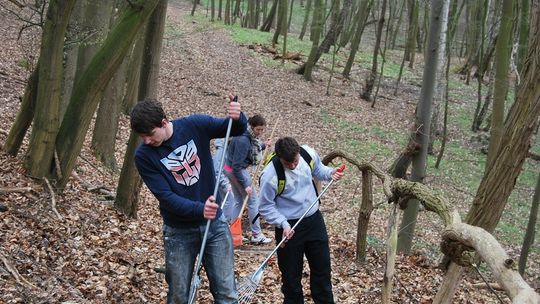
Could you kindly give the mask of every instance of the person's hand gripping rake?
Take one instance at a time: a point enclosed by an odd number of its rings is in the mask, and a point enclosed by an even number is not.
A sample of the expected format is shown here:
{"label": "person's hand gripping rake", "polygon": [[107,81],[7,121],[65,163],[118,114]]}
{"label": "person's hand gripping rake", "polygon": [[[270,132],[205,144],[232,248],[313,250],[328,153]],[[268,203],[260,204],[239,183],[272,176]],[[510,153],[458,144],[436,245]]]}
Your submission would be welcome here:
{"label": "person's hand gripping rake", "polygon": [[326,186],[315,200],[311,204],[302,215],[291,229],[288,237],[283,237],[281,240],[252,275],[244,278],[238,284],[239,304],[246,304],[250,303],[261,280],[265,269],[266,269],[268,262],[275,253],[280,247],[284,246],[287,241],[293,236],[294,230],[304,218],[308,212],[312,209],[323,195],[336,180],[341,177],[345,168],[345,163],[336,170],[337,175],[334,179],[334,173],[333,178]]}

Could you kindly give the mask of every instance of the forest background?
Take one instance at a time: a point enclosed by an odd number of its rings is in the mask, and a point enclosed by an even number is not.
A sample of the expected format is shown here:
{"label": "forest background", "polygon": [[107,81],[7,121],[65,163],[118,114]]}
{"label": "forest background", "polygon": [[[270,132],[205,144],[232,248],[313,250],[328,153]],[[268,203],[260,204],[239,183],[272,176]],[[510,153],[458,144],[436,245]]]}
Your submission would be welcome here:
{"label": "forest background", "polygon": [[[323,156],[340,150],[350,163],[346,178],[333,186],[322,205],[331,238],[336,300],[340,303],[382,302],[387,289],[383,285],[388,249],[387,226],[395,211],[377,179],[372,186],[373,198],[363,182],[369,179],[367,169],[425,183],[435,196],[442,197],[468,221],[491,232],[517,264],[527,231],[538,230],[533,201],[539,173],[535,141],[539,96],[518,91],[536,82],[538,54],[527,50],[536,40],[523,38],[536,31],[538,1],[314,1],[252,1],[228,3],[190,3],[182,1],[118,1],[113,11],[113,1],[72,1],[30,2],[2,0],[0,26],[6,42],[0,53],[2,88],[0,139],[2,145],[1,224],[0,300],[9,303],[72,302],[163,302],[167,285],[158,269],[163,262],[158,205],[128,165],[135,137],[130,137],[127,114],[132,103],[147,95],[162,99],[171,117],[195,113],[225,115],[225,103],[221,97],[231,90],[238,94],[247,114],[263,113],[278,136],[291,135],[316,148]],[[400,302],[436,302],[445,275],[438,267],[442,233],[447,223],[412,201],[412,220],[399,216],[398,254],[390,299]],[[462,303],[488,303],[513,299],[516,293],[486,290],[482,278],[495,282],[501,276],[484,262],[468,268],[454,296],[445,296],[443,300]],[[246,245],[236,250],[238,277],[248,276],[270,249]],[[537,292],[540,285],[539,243],[529,236],[526,266],[522,271],[525,281]],[[271,264],[255,299],[262,304],[280,298],[278,268]],[[367,217],[369,225],[362,250],[360,222]],[[436,45],[429,38],[434,20],[440,20]],[[528,104],[524,115],[513,121],[516,105]],[[449,18],[432,18],[434,12],[447,6]],[[491,219],[474,219],[475,207],[477,214],[494,214]],[[526,131],[521,137],[504,135],[513,130]],[[200,293],[202,303],[210,298],[208,291]],[[376,210],[362,209],[369,200]],[[272,19],[267,32],[258,29]],[[418,195],[410,192],[400,203]],[[275,2],[275,18],[268,17]],[[318,49],[328,43],[328,54]],[[499,138],[499,147],[494,147],[492,138]],[[449,30],[443,43],[444,23]],[[433,132],[423,132],[428,124]]]}

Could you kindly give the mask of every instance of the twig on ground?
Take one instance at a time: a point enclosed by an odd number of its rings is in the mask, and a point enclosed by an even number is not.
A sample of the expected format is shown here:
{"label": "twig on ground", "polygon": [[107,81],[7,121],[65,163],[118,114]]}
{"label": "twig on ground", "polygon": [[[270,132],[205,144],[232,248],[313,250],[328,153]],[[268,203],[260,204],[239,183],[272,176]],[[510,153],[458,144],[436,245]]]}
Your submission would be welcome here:
{"label": "twig on ground", "polygon": [[17,282],[18,284],[22,285],[26,285],[33,288],[37,289],[41,289],[40,288],[34,285],[25,279],[25,278],[20,275],[16,268],[13,267],[8,261],[4,254],[0,252],[0,258],[8,271],[10,272]]}
{"label": "twig on ground", "polygon": [[14,188],[6,187],[0,187],[0,194],[11,193],[24,193],[33,191],[34,190],[30,187],[12,187]]}
{"label": "twig on ground", "polygon": [[54,155],[54,159],[56,170],[56,174],[58,178],[58,179],[62,179],[62,172],[61,170],[59,158],[56,150],[55,148]]}
{"label": "twig on ground", "polygon": [[79,155],[79,157],[91,166],[102,174],[105,174],[100,168],[93,164],[91,162],[81,155]]}
{"label": "twig on ground", "polygon": [[53,211],[59,219],[62,219],[62,217],[58,212],[56,208],[56,203],[54,191],[49,181],[45,176],[44,179],[49,190],[51,194],[51,207]]}

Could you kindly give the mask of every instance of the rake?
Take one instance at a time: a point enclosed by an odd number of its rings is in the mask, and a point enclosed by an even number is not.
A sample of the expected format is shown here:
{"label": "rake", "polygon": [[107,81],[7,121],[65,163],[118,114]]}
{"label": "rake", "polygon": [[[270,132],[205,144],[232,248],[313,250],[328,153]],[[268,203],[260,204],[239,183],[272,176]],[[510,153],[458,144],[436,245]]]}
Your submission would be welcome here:
{"label": "rake", "polygon": [[[266,258],[252,275],[244,278],[240,281],[239,281],[237,289],[239,297],[238,302],[241,304],[250,304],[254,296],[256,290],[262,278],[264,272],[267,267],[268,262],[277,251],[281,247],[287,242],[288,238],[282,238],[280,242],[275,247]],[[307,214],[319,200],[332,184],[333,184],[334,180],[331,180],[318,196],[311,204],[297,221],[291,229],[294,230],[304,218]],[[336,171],[343,172],[346,166],[343,163]]]}
{"label": "rake", "polygon": [[[189,304],[195,303],[195,300],[197,296],[197,292],[201,282],[200,278],[200,274],[202,267],[202,262],[204,253],[209,230],[210,224],[212,220],[208,218],[206,225],[204,234],[194,271],[191,282],[190,292],[188,300]],[[214,189],[213,196],[216,197],[218,192],[219,184],[222,174],[225,156],[227,149],[229,136],[230,136],[232,125],[232,118],[229,118],[228,123],[225,140],[224,144],[223,153],[220,160],[216,183]],[[237,97],[233,100],[236,101]]]}

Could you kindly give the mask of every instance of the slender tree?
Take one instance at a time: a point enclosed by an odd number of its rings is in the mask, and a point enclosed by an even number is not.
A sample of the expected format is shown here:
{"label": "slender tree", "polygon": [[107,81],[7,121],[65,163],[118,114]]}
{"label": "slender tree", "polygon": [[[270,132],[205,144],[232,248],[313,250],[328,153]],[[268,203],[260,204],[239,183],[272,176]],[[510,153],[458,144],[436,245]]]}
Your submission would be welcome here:
{"label": "slender tree", "polygon": [[311,8],[312,6],[313,0],[307,0],[305,11],[305,13],[303,21],[302,26],[299,37],[300,40],[303,40],[307,27],[309,21],[309,17],[311,12]]}
{"label": "slender tree", "polygon": [[362,0],[359,7],[355,18],[356,28],[351,43],[351,47],[349,55],[346,64],[342,73],[342,76],[349,77],[356,54],[358,50],[361,39],[365,26],[367,18],[370,12],[373,5],[373,0]]}
{"label": "slender tree", "polygon": [[37,90],[39,78],[39,61],[37,66],[32,73],[27,83],[21,102],[21,106],[4,144],[4,149],[9,155],[16,156],[20,148],[26,133],[31,124],[35,114],[35,107],[37,94]]}
{"label": "slender tree", "polygon": [[[411,180],[417,182],[422,182],[425,176],[430,129],[432,102],[436,85],[439,63],[439,54],[440,48],[444,46],[439,39],[441,30],[441,21],[447,19],[441,15],[446,0],[435,0],[431,2],[430,22],[426,58],[424,67],[422,87],[419,102],[416,110],[415,135],[414,141],[420,145],[420,151],[413,156],[412,163],[412,171]],[[404,212],[398,236],[398,251],[407,253],[411,250],[419,204],[418,200],[409,200],[408,205]]]}
{"label": "slender tree", "polygon": [[380,14],[379,19],[377,23],[376,38],[375,45],[373,51],[373,58],[371,70],[366,79],[366,82],[363,90],[361,96],[364,100],[371,101],[373,100],[373,89],[377,78],[378,64],[378,59],[380,52],[380,48],[383,30],[385,19],[387,0],[382,0],[382,5]]}
{"label": "slender tree", "polygon": [[519,273],[523,276],[525,272],[529,251],[535,240],[536,227],[540,202],[540,174],[538,177],[534,195],[532,201],[526,232],[523,240],[523,244],[521,249],[518,266]]}
{"label": "slender tree", "polygon": [[312,39],[312,45],[311,49],[310,54],[306,63],[303,75],[305,80],[312,81],[312,72],[315,64],[315,60],[317,52],[321,33],[324,21],[324,8],[322,0],[314,0],[314,10],[312,24],[311,28],[313,29],[311,37]]}
{"label": "slender tree", "polygon": [[496,155],[503,131],[503,124],[505,112],[505,105],[508,89],[508,75],[510,59],[510,55],[512,47],[512,34],[513,4],[513,0],[503,0],[502,11],[502,15],[500,29],[496,45],[495,58],[495,76],[494,89],[493,108],[491,118],[490,140],[488,150],[488,155],[486,163],[486,170],[490,167],[493,160]]}

